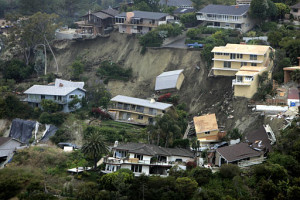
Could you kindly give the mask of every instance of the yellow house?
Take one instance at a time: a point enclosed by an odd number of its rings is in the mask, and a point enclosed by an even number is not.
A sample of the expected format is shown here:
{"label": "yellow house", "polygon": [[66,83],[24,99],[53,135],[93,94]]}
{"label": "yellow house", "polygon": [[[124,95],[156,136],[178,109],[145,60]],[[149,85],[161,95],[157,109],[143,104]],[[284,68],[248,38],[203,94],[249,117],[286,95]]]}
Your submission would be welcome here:
{"label": "yellow house", "polygon": [[242,66],[257,67],[268,67],[270,63],[270,59],[269,55],[272,50],[271,46],[260,45],[256,45],[234,44],[227,44],[226,46],[222,46],[216,47],[211,52],[214,53],[214,58],[212,59],[214,62],[212,70],[215,76],[234,76],[239,70]]}
{"label": "yellow house", "polygon": [[146,125],[153,124],[154,122],[154,117],[158,115],[162,115],[172,108],[172,106],[174,105],[165,103],[157,102],[154,99],[150,100],[136,98],[120,95],[118,95],[111,99],[111,104],[108,110],[114,117],[115,121],[125,122],[128,123],[140,125]]}
{"label": "yellow house", "polygon": [[210,147],[208,146],[212,143],[218,142],[220,139],[220,137],[219,130],[215,114],[207,114],[209,115],[198,116],[193,118],[197,138],[200,142],[200,146],[203,147]]}

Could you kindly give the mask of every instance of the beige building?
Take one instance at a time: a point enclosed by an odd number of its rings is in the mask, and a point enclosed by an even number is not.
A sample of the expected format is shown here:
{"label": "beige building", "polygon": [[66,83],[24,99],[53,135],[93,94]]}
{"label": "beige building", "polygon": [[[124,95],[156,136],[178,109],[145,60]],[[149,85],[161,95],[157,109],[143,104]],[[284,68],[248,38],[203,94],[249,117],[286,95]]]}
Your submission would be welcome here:
{"label": "beige building", "polygon": [[135,98],[126,96],[118,95],[111,99],[111,104],[108,110],[114,117],[115,121],[125,122],[128,123],[140,125],[145,125],[154,124],[154,120],[155,116],[162,115],[171,109],[173,105],[165,103],[157,102],[154,99],[150,100]]}
{"label": "beige building", "polygon": [[300,2],[290,7],[291,8],[290,13],[291,14],[293,15],[294,19],[298,20],[299,22],[300,20]]}
{"label": "beige building", "polygon": [[222,136],[222,133],[220,133],[217,122],[216,115],[214,114],[207,114],[209,115],[198,116],[193,118],[196,134],[197,138],[200,142],[200,146],[203,147],[209,147],[211,143],[214,143],[219,142]]}
{"label": "beige building", "polygon": [[249,10],[250,5],[234,5],[230,6],[222,5],[208,5],[196,13],[197,20],[198,20],[202,22],[208,26],[206,27],[218,28],[231,29],[235,29],[239,30],[244,33],[250,30],[255,26],[256,22],[255,20],[251,19],[248,12]]}
{"label": "beige building", "polygon": [[273,62],[270,58],[270,54],[273,50],[270,46],[260,45],[229,44],[225,46],[215,47],[212,51],[214,54],[212,71],[214,76],[236,76],[232,83],[234,90],[234,95],[236,96],[250,98],[257,92],[258,84],[258,76],[265,72],[265,71],[269,72],[268,78],[271,78],[271,70],[273,66]]}

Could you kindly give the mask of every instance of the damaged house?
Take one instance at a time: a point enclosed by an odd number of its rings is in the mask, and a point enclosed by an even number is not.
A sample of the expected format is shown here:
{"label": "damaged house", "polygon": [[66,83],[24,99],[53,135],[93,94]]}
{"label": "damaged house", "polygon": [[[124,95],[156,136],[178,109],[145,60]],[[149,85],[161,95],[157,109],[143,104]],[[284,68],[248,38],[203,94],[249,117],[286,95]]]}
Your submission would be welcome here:
{"label": "damaged house", "polygon": [[[27,98],[23,100],[26,102],[30,105],[34,107],[38,107],[41,108],[41,103],[43,99],[46,99],[51,100],[61,105],[62,105],[62,110],[63,112],[67,112],[74,111],[69,108],[69,103],[76,97],[80,99],[84,98],[85,96],[85,89],[83,89],[84,85],[84,82],[75,82],[58,79],[56,79],[54,85],[35,85],[31,87],[24,92],[27,96]],[[78,104],[77,108],[78,110],[81,106],[82,105]]]}
{"label": "damaged house", "polygon": [[0,137],[0,169],[12,158],[17,147],[19,147],[23,144],[20,141],[11,137]]}
{"label": "damaged house", "polygon": [[179,70],[177,70],[165,72],[161,73],[160,75],[156,77],[155,90],[156,91],[161,91],[165,92],[174,91],[180,90],[182,84],[184,80],[183,68]]}
{"label": "damaged house", "polygon": [[107,173],[111,173],[116,171],[119,169],[128,169],[132,171],[136,177],[144,173],[146,175],[155,175],[168,176],[168,170],[172,167],[177,164],[181,169],[186,169],[186,163],[194,160],[194,153],[188,149],[174,148],[166,148],[154,145],[149,144],[135,143],[130,143],[118,145],[117,140],[112,150],[113,152],[113,157],[108,157],[104,158],[105,168],[102,172]]}

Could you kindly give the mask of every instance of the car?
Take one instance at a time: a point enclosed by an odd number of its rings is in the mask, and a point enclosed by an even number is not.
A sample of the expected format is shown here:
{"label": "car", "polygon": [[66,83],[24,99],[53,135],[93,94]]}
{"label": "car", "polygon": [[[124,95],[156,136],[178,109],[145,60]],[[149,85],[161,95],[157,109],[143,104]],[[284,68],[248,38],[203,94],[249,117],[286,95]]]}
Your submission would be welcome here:
{"label": "car", "polygon": [[193,48],[202,48],[205,46],[202,44],[197,43],[199,42],[194,42],[196,43],[191,43],[187,44],[188,47]]}
{"label": "car", "polygon": [[67,143],[62,142],[57,144],[60,148],[64,149],[65,146],[69,147],[73,147],[73,149],[78,149],[79,148],[76,144],[68,143]]}

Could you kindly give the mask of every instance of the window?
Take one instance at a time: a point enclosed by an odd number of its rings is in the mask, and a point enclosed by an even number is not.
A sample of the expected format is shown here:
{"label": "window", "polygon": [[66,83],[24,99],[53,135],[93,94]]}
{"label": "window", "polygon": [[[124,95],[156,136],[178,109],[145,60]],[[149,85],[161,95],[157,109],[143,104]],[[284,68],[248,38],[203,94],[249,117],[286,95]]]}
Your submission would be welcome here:
{"label": "window", "polygon": [[134,158],[138,158],[139,160],[143,160],[143,155],[137,154],[136,155],[135,153]]}
{"label": "window", "polygon": [[214,22],[214,26],[219,27],[220,27],[220,22]]}
{"label": "window", "polygon": [[150,108],[149,109],[149,114],[154,115],[156,115],[156,109]]}
{"label": "window", "polygon": [[247,66],[247,62],[241,62],[241,68],[243,66]]}
{"label": "window", "polygon": [[241,54],[237,54],[237,58],[240,59],[238,58],[242,59],[243,57],[243,55]]}
{"label": "window", "polygon": [[70,100],[71,99],[75,98],[75,95],[69,95]]}
{"label": "window", "polygon": [[214,53],[217,55],[223,55],[223,53]]}
{"label": "window", "polygon": [[253,76],[245,76],[245,81],[253,81]]}
{"label": "window", "polygon": [[141,120],[143,120],[143,115],[138,115],[138,119]]}
{"label": "window", "polygon": [[210,134],[210,131],[206,131],[205,134]]}
{"label": "window", "polygon": [[62,100],[62,96],[57,96],[57,100],[60,101]]}
{"label": "window", "polygon": [[224,61],[224,68],[231,68],[231,62]]}
{"label": "window", "polygon": [[236,54],[230,54],[230,59],[235,59],[236,58]]}
{"label": "window", "polygon": [[238,18],[240,17],[236,16],[231,17],[233,18],[233,21],[238,21],[240,19]]}
{"label": "window", "polygon": [[257,63],[251,63],[251,66],[257,66]]}
{"label": "window", "polygon": [[257,55],[255,55],[251,54],[250,56],[250,60],[257,60]]}
{"label": "window", "polygon": [[41,99],[45,99],[45,95],[41,95]]}
{"label": "window", "polygon": [[142,165],[132,165],[131,167],[131,171],[141,173],[142,171]]}
{"label": "window", "polygon": [[139,112],[143,113],[144,111],[144,107],[142,106],[136,106],[136,111]]}
{"label": "window", "polygon": [[225,56],[229,56],[229,53],[224,53]]}

